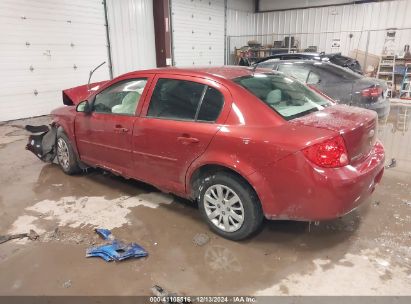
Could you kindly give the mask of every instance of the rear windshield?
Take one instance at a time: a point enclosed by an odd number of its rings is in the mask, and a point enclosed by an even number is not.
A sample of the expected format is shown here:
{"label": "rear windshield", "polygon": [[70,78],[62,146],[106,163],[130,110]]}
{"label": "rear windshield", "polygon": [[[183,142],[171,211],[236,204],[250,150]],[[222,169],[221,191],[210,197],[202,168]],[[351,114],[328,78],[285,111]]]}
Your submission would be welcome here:
{"label": "rear windshield", "polygon": [[287,77],[281,74],[255,74],[255,75],[236,78],[233,81],[246,89],[265,103],[287,120],[298,118],[313,112],[321,110],[325,107],[332,105],[328,100],[313,91],[298,81],[290,77]]}

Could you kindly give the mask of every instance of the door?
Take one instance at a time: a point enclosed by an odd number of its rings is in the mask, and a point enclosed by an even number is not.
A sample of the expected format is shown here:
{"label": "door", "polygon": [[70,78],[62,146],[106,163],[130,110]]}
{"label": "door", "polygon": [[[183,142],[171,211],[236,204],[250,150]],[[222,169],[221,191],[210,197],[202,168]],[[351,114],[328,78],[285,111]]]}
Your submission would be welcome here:
{"label": "door", "polygon": [[76,116],[75,123],[76,142],[81,160],[89,164],[105,168],[122,175],[129,176],[132,166],[132,135],[133,127],[136,117],[135,115],[141,107],[140,102],[144,99],[145,89],[149,78],[132,79],[122,80],[113,84],[96,95],[90,103],[92,109],[91,113],[78,112]]}
{"label": "door", "polygon": [[227,117],[231,101],[231,94],[221,85],[212,81],[194,77],[167,75],[169,76],[157,76],[156,83],[142,111],[145,115],[137,119],[134,127],[133,140],[133,151],[134,169],[137,174],[136,178],[146,181],[168,191],[183,194],[185,190],[185,176],[190,164],[204,152],[212,139]]}
{"label": "door", "polygon": [[173,63],[174,66],[180,66],[223,65],[225,61],[224,55],[225,53],[225,0],[194,1],[180,0],[170,0],[171,20],[171,24]]}
{"label": "door", "polygon": [[[104,7],[100,1],[41,1],[28,1],[0,0],[0,9],[0,121],[5,121],[49,114],[51,110],[62,105],[62,89],[74,87],[84,84],[89,72],[103,61],[108,61],[106,29],[104,17]],[[109,69],[107,64],[96,71],[93,76],[93,82],[109,79]]]}

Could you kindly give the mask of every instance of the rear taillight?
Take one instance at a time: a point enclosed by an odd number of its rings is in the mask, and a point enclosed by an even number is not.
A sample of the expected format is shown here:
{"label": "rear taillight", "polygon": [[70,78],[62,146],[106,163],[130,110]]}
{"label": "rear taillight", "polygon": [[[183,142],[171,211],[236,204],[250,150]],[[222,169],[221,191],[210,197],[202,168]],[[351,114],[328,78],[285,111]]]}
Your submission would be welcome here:
{"label": "rear taillight", "polygon": [[338,136],[333,138],[317,144],[315,144],[304,149],[303,150],[304,155],[312,162],[318,166],[326,168],[334,168],[343,166],[348,165],[348,158],[347,151],[344,140],[341,136]]}
{"label": "rear taillight", "polygon": [[382,95],[383,89],[381,87],[377,86],[376,87],[372,87],[364,89],[361,91],[361,95],[364,97],[377,97],[381,95]]}

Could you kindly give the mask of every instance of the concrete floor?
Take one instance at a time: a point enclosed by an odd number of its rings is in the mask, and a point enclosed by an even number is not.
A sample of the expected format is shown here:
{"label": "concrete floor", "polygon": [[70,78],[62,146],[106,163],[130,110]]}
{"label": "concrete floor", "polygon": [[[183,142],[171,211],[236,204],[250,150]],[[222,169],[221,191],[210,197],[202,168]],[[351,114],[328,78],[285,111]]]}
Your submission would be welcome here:
{"label": "concrete floor", "polygon": [[[41,235],[38,241],[18,240],[0,244],[0,295],[151,295],[150,288],[155,284],[182,295],[411,295],[411,128],[410,119],[402,125],[400,113],[406,110],[406,106],[393,106],[389,119],[380,124],[379,135],[386,147],[387,159],[396,158],[398,166],[386,170],[383,178],[370,200],[354,212],[339,220],[322,222],[317,226],[305,223],[278,221],[267,222],[262,232],[252,239],[238,243],[225,240],[211,233],[194,206],[187,202],[162,193],[147,185],[95,171],[77,176],[67,176],[54,164],[44,164],[24,149],[27,133],[21,128],[25,124],[40,124],[48,121],[47,117],[7,123],[0,126],[0,235],[35,230]],[[126,241],[135,241],[147,249],[150,257],[118,263],[107,263],[97,258],[85,259],[85,248],[102,241],[92,232],[95,227],[111,228],[116,237]],[[192,240],[197,233],[205,233],[211,238],[207,244],[198,247]]]}

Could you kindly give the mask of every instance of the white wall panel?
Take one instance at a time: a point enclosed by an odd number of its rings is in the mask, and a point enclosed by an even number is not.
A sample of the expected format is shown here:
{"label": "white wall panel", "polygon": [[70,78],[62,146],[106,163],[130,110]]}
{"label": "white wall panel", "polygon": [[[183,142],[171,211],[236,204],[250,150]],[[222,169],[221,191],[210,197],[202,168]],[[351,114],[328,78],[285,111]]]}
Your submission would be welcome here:
{"label": "white wall panel", "polygon": [[260,11],[281,10],[297,8],[301,8],[311,6],[320,6],[329,5],[342,4],[346,3],[353,2],[353,0],[286,0],[288,1],[280,0],[260,0],[259,7]]}
{"label": "white wall panel", "polygon": [[242,11],[253,12],[255,11],[255,1],[253,0],[227,0],[227,8],[230,9]]}
{"label": "white wall panel", "polygon": [[[97,65],[107,60],[107,48],[104,13],[104,7],[101,0],[90,0],[86,1],[76,0],[39,0],[35,1],[27,0],[0,0],[0,121],[16,119],[47,114],[55,107],[62,105],[62,90],[68,88],[87,83],[89,71]],[[96,72],[93,77],[93,81],[109,79],[108,66],[106,65]]]}
{"label": "white wall panel", "polygon": [[[319,51],[332,52],[341,52],[348,55],[351,50],[358,49],[365,51],[366,49],[368,31],[370,30],[369,52],[377,55],[381,53],[385,39],[386,28],[399,28],[396,39],[397,49],[402,49],[404,45],[411,43],[411,20],[409,16],[411,12],[411,0],[398,0],[378,2],[302,9],[267,12],[248,15],[234,10],[228,10],[227,29],[227,35],[233,37],[229,39],[230,50],[245,45],[248,40],[257,39],[263,44],[272,44],[274,40],[281,40],[288,35],[295,36],[299,43],[300,48],[306,48],[312,45],[317,46]],[[333,39],[341,39],[340,48],[331,48]],[[252,24],[244,29],[244,24]]]}
{"label": "white wall panel", "polygon": [[153,6],[153,0],[107,0],[108,21],[109,27],[111,50],[111,54],[113,70],[113,75],[117,76],[127,72],[144,69],[152,68],[156,68],[156,57],[154,29]]}
{"label": "white wall panel", "polygon": [[172,28],[174,66],[220,65],[224,65],[225,15],[225,5],[224,0],[171,0]]}

